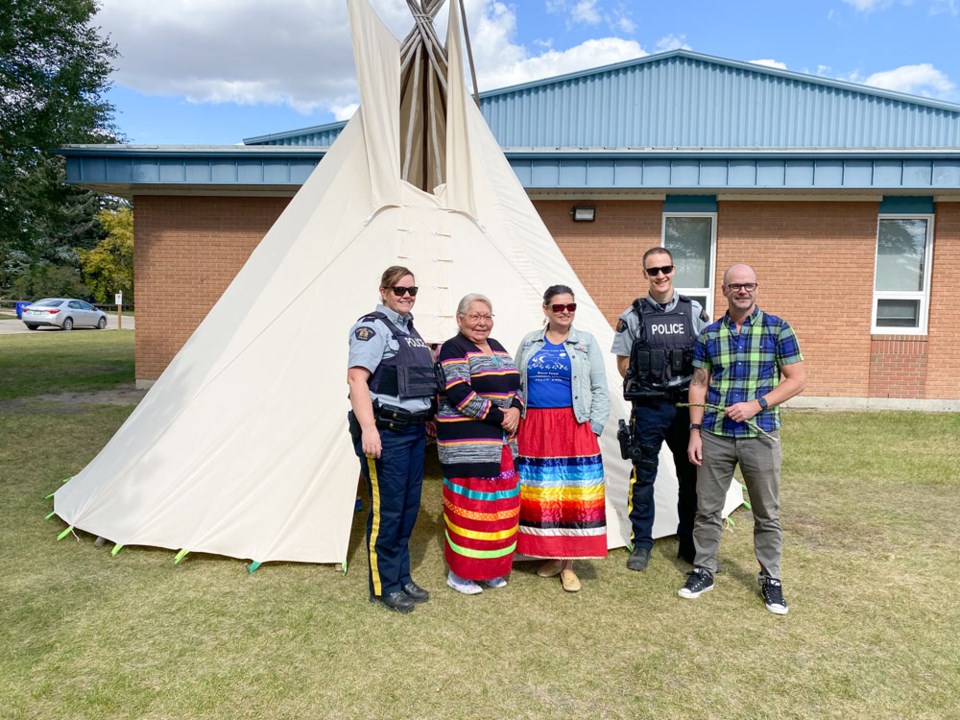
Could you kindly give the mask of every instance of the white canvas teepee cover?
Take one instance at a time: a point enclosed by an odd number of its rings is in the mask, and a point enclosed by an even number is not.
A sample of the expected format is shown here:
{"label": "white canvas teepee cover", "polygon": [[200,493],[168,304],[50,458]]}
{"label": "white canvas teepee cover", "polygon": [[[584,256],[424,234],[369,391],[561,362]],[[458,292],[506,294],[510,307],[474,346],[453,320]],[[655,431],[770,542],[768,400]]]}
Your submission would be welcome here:
{"label": "white canvas teepee cover", "polygon": [[[549,235],[463,85],[458,3],[451,3],[448,48],[445,185],[429,194],[400,179],[400,48],[365,0],[348,0],[362,106],[211,311],[118,432],[90,464],[54,494],[55,511],[68,524],[124,545],[146,545],[223,555],[257,561],[343,562],[346,558],[358,467],[346,430],[346,368],[348,327],[375,304],[380,273],[391,263],[411,266],[422,289],[415,310],[416,326],[428,341],[439,342],[455,335],[454,306],[463,293],[480,291],[493,299],[497,316],[493,335],[512,351],[524,333],[542,324],[541,292],[559,281],[574,287],[579,305],[577,327],[593,333],[605,348],[612,342],[612,330]],[[609,545],[622,546],[630,537],[626,511],[629,466],[616,449],[615,429],[627,409],[618,399],[620,382],[612,354],[607,363],[614,410],[601,440],[608,485]],[[669,455],[662,455],[655,536],[671,534],[676,526],[676,486]]]}

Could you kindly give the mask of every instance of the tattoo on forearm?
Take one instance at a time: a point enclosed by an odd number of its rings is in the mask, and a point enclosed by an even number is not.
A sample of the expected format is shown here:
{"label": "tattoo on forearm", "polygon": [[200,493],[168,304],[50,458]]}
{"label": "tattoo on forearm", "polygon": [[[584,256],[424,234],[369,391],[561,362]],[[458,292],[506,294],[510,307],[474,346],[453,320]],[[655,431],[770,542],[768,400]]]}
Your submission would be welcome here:
{"label": "tattoo on forearm", "polygon": [[699,386],[706,386],[708,383],[708,374],[706,370],[701,368],[695,368],[691,384]]}

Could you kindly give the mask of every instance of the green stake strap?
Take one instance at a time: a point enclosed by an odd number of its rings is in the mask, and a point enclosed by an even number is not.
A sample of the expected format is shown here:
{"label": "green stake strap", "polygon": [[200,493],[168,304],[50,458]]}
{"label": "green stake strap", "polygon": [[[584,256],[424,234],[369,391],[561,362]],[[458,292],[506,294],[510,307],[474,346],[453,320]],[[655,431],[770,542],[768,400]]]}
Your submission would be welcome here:
{"label": "green stake strap", "polygon": [[71,477],[73,476],[65,478],[62,482],[62,484],[65,484],[73,478]]}
{"label": "green stake strap", "polygon": [[256,561],[249,563],[248,569],[248,573],[251,574],[255,572],[260,566],[262,562]]}
{"label": "green stake strap", "polygon": [[71,525],[61,532],[57,537],[57,541],[60,541],[72,532],[73,526]]}
{"label": "green stake strap", "polygon": [[56,491],[52,492],[43,498],[46,500],[52,499],[54,496]]}
{"label": "green stake strap", "polygon": [[45,520],[49,520],[56,514],[55,511],[52,511],[44,517]]}
{"label": "green stake strap", "polygon": [[727,525],[731,528],[735,528],[736,524],[732,517],[728,516],[726,519]]}
{"label": "green stake strap", "polygon": [[348,561],[345,559],[342,564],[342,574],[345,576],[347,574],[348,566]]}
{"label": "green stake strap", "polygon": [[113,548],[111,552],[112,557],[117,555],[124,546],[123,545],[118,543]]}
{"label": "green stake strap", "polygon": [[183,559],[190,551],[187,549],[183,549],[179,551],[174,560],[174,564],[179,564]]}

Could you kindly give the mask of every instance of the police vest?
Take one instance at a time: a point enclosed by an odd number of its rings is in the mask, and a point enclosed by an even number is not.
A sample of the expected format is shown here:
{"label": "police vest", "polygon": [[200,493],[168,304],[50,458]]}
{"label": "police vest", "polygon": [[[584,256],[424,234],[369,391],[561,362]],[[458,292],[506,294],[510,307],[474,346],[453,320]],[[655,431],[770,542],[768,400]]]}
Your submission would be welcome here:
{"label": "police vest", "polygon": [[[693,324],[690,298],[678,294],[678,302],[672,310],[666,312],[643,299],[634,300],[633,307],[639,318],[639,332],[631,350],[630,362],[626,378],[628,382],[632,381],[639,386],[638,390],[663,391],[669,386],[672,390],[687,388],[692,371],[693,348],[697,337]],[[678,383],[670,381],[682,377],[686,382]]]}
{"label": "police vest", "polygon": [[368,380],[369,387],[374,392],[403,399],[429,397],[436,393],[436,379],[432,351],[410,322],[410,332],[406,333],[402,331],[391,322],[384,313],[377,311],[361,317],[360,321],[378,319],[384,323],[399,346],[398,352],[392,357],[381,361]]}

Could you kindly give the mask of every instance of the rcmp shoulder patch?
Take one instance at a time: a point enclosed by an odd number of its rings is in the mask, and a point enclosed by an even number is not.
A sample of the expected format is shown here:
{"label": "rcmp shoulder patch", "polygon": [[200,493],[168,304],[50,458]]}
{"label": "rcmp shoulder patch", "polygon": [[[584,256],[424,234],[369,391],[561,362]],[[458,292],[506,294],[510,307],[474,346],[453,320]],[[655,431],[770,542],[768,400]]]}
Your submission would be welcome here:
{"label": "rcmp shoulder patch", "polygon": [[627,324],[623,318],[619,319],[615,329],[617,333],[624,332],[627,328]]}
{"label": "rcmp shoulder patch", "polygon": [[354,335],[358,340],[363,341],[367,341],[376,335],[376,331],[372,328],[365,326],[360,326],[355,330]]}

